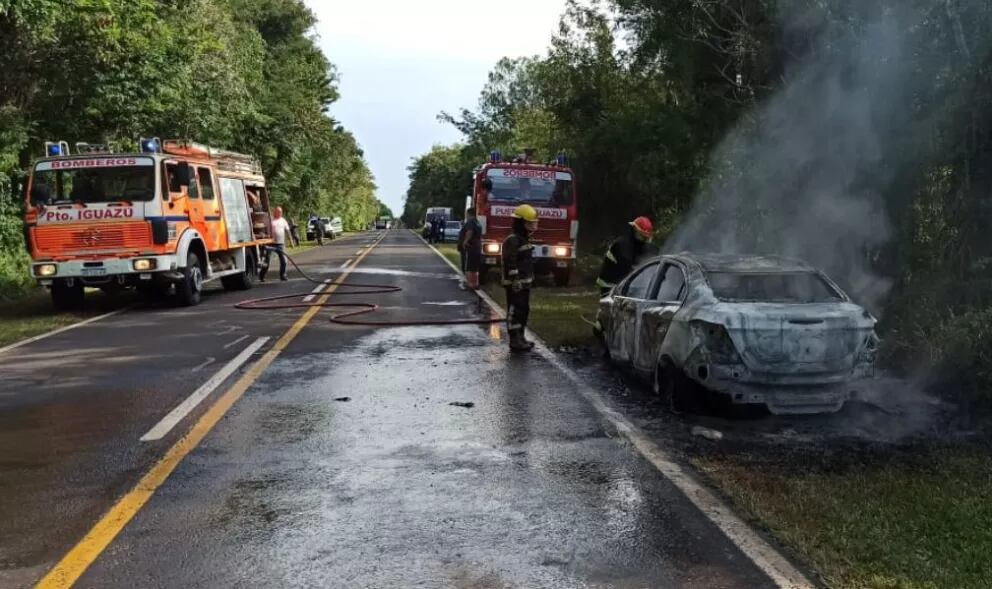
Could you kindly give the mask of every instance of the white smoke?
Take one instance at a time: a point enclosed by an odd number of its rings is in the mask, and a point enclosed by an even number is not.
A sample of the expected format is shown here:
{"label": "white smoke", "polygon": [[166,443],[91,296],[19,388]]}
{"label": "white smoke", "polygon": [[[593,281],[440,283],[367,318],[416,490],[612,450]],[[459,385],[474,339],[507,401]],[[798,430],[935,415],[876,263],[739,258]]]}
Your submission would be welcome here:
{"label": "white smoke", "polygon": [[847,31],[824,25],[809,12],[785,12],[782,30],[784,39],[802,39],[808,42],[806,54],[787,67],[782,88],[744,118],[711,155],[710,174],[690,213],[666,245],[668,251],[739,253],[770,253],[799,257],[824,270],[860,302],[877,312],[892,284],[872,272],[871,257],[893,236],[883,199],[903,163],[895,148],[914,118],[912,85],[921,78],[912,68],[915,62],[908,54],[907,32],[914,26],[908,11],[879,10],[874,21]]}

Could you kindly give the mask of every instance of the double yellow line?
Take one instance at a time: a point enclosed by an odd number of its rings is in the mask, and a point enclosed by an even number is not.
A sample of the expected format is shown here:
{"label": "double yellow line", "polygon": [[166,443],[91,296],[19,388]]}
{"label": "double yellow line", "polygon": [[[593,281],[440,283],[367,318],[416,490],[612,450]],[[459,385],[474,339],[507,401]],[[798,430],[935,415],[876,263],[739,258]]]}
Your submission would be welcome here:
{"label": "double yellow line", "polygon": [[[111,508],[35,587],[38,589],[70,588],[96,560],[149,500],[181,462],[207,435],[262,374],[301,332],[321,309],[315,306],[308,309],[264,355],[205,412],[187,434],[174,444],[166,453],[142,478],[135,487],[117,501]],[[356,260],[316,301],[316,305],[326,303],[330,297],[356,268],[382,240],[384,236],[367,248]]]}

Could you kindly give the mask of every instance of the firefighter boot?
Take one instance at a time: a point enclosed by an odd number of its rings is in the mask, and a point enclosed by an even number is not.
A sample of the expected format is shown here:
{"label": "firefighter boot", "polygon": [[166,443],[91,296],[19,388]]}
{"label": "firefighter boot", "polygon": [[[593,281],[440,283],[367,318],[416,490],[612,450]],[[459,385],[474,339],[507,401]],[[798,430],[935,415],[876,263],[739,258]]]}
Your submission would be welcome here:
{"label": "firefighter boot", "polygon": [[523,330],[514,330],[509,332],[509,346],[512,352],[520,352],[529,351],[534,346],[525,340]]}

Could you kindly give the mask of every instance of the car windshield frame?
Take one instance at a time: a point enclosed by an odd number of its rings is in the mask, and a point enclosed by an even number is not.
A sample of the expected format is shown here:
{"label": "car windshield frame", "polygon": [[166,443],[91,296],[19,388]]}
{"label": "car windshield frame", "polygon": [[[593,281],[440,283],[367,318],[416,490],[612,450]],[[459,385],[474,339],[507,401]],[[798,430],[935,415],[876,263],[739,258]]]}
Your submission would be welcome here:
{"label": "car windshield frame", "polygon": [[[715,270],[704,272],[706,282],[716,299],[723,302],[738,303],[805,304],[839,303],[847,301],[846,296],[819,272],[812,270],[782,271],[749,271]],[[810,280],[805,286],[794,279],[805,279]],[[810,291],[804,297],[803,290]],[[737,284],[729,283],[736,278]],[[774,284],[774,279],[778,279],[779,284]],[[751,284],[744,285],[745,280]],[[737,292],[731,295],[732,290]]]}
{"label": "car windshield frame", "polygon": [[[55,204],[82,203],[87,205],[123,202],[150,202],[156,199],[157,189],[154,160],[146,157],[101,157],[90,159],[74,159],[41,161],[36,164],[32,174],[29,201],[32,206],[47,206]],[[102,162],[122,162],[118,165],[103,165]],[[112,185],[122,183],[120,188]],[[39,198],[43,193],[47,198]]]}

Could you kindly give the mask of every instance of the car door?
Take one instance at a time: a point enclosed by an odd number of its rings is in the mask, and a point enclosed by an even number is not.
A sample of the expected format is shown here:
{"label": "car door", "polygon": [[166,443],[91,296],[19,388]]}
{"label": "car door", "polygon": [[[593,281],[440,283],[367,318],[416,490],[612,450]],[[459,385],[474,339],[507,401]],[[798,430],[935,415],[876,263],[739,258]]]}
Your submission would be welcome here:
{"label": "car door", "polygon": [[649,300],[652,286],[655,281],[659,263],[653,262],[640,268],[617,289],[618,294],[614,294],[611,318],[612,328],[608,336],[611,355],[615,360],[623,362],[632,362],[636,356],[632,354],[636,349],[637,320],[638,312]]}
{"label": "car door", "polygon": [[638,318],[637,339],[636,345],[637,355],[633,360],[634,366],[645,372],[653,371],[657,363],[662,344],[667,334],[675,315],[681,307],[687,293],[687,282],[684,268],[676,262],[669,261],[664,263],[658,274],[659,278],[652,294],[652,302],[642,307]]}

